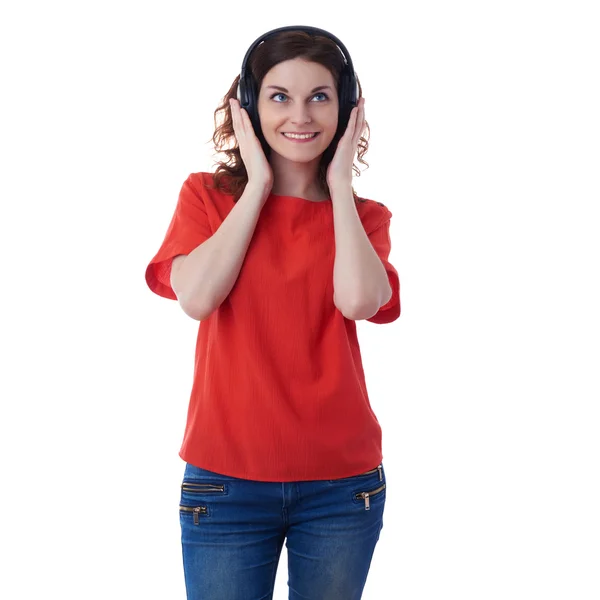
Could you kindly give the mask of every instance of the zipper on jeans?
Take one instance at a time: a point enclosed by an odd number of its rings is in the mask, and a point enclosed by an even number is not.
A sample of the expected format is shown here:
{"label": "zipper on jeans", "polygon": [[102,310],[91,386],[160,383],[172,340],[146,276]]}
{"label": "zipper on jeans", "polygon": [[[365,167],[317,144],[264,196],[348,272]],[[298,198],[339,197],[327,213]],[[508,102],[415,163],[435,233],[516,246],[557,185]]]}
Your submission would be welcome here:
{"label": "zipper on jeans", "polygon": [[207,515],[207,506],[198,506],[194,507],[182,505],[179,505],[180,510],[193,513],[193,521],[195,525],[199,525],[199,514]]}
{"label": "zipper on jeans", "polygon": [[374,496],[384,490],[386,486],[385,483],[376,489],[369,492],[360,492],[355,494],[356,499],[364,499],[365,506],[365,510],[370,510],[370,497]]}
{"label": "zipper on jeans", "polygon": [[224,484],[210,484],[206,483],[186,482],[188,481],[181,483],[181,488],[183,491],[200,493],[203,492],[224,492]]}
{"label": "zipper on jeans", "polygon": [[382,465],[380,464],[379,466],[373,469],[363,473],[358,476],[360,476],[367,475],[378,471],[379,473],[379,478],[380,482],[383,478],[382,475]]}

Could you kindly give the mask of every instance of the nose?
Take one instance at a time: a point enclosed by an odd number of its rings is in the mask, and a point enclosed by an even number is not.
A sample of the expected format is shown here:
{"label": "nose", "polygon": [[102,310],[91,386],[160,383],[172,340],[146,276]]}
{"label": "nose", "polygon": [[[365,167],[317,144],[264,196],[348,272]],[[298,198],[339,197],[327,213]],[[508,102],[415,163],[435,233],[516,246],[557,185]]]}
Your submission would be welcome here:
{"label": "nose", "polygon": [[304,104],[300,103],[292,110],[291,122],[296,126],[303,125],[312,121],[310,114],[310,108]]}

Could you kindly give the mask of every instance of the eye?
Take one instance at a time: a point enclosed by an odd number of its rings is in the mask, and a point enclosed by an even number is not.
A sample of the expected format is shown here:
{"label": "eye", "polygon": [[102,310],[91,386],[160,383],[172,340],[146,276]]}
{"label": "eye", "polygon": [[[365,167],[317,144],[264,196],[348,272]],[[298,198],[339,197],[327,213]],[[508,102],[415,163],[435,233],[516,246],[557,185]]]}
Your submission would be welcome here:
{"label": "eye", "polygon": [[[323,96],[326,98],[324,99],[329,99],[329,97],[326,93],[322,92],[317,92],[313,97],[313,98],[317,96]],[[269,98],[273,99],[277,96],[286,96],[287,98],[286,94],[279,92],[274,94]],[[279,103],[284,103],[282,102],[276,102]]]}

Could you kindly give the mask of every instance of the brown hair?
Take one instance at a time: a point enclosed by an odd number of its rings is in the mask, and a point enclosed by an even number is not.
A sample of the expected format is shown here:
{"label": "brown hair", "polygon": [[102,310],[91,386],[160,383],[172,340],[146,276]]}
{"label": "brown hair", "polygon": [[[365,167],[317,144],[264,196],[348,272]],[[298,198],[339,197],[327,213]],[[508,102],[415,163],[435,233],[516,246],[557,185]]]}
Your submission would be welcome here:
{"label": "brown hair", "polygon": [[[255,48],[247,63],[247,68],[253,75],[258,91],[267,72],[278,63],[295,58],[299,58],[325,66],[332,74],[337,89],[339,89],[340,74],[345,63],[338,47],[330,38],[301,31],[286,31],[271,37]],[[248,181],[247,173],[234,132],[229,98],[237,98],[237,88],[240,77],[239,73],[214,114],[215,130],[212,139],[217,151],[227,155],[226,161],[216,161],[217,166],[214,176],[215,187],[224,193],[233,194],[235,203],[239,199]],[[326,178],[327,168],[333,157],[333,153],[325,151],[319,165],[318,177],[320,186],[326,194],[330,194]],[[368,141],[370,134],[369,123],[365,121],[366,133],[367,137],[361,137],[358,142],[357,157],[358,161],[368,166],[362,157],[368,150]],[[356,193],[352,186],[352,191],[355,201],[364,202]],[[354,163],[353,172],[360,176],[360,171]],[[358,97],[362,97],[362,89],[357,78],[359,92]],[[219,113],[223,113],[220,126],[217,117]],[[231,148],[226,148],[230,141],[236,144]],[[330,158],[325,158],[328,153]]]}

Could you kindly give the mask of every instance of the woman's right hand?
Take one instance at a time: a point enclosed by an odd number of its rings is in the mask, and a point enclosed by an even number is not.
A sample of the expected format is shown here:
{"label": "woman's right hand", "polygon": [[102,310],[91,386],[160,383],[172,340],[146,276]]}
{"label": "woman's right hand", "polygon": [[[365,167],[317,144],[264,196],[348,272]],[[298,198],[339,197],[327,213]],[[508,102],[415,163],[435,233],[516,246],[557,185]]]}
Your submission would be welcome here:
{"label": "woman's right hand", "polygon": [[241,107],[238,99],[229,99],[232,115],[234,132],[240,149],[241,156],[245,166],[248,176],[248,185],[255,186],[268,192],[272,189],[274,178],[273,172],[263,150],[260,142],[254,131],[250,118],[246,110]]}

